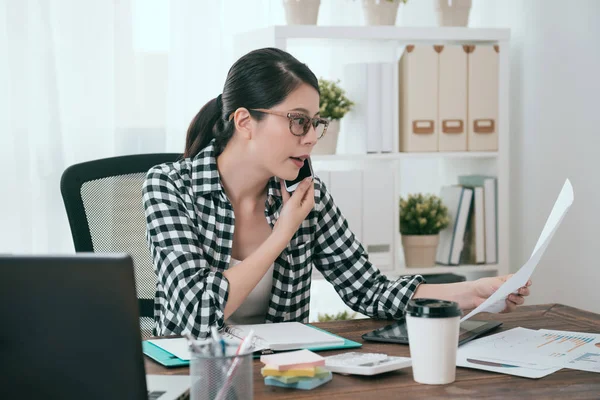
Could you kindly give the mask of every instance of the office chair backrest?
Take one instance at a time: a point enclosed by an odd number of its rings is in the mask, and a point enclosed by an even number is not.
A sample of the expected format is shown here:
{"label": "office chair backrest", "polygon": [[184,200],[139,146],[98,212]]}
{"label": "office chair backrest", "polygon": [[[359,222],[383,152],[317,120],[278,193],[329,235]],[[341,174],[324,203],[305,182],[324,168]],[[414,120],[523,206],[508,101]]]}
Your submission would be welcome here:
{"label": "office chair backrest", "polygon": [[122,156],[91,161],[71,166],[64,171],[61,180],[61,191],[67,214],[76,252],[106,252],[111,253],[120,252],[129,254],[134,262],[137,293],[139,301],[141,330],[144,337],[151,335],[154,324],[154,299],[156,287],[156,277],[152,260],[146,237],[146,223],[142,200],[142,187],[147,171],[154,166],[166,162],[171,162],[181,158],[180,154],[171,153]]}
{"label": "office chair backrest", "polygon": [[0,332],[0,398],[58,399],[147,399],[147,394],[132,262],[130,256],[115,254],[81,254],[66,256],[0,256],[0,314],[2,321]]}

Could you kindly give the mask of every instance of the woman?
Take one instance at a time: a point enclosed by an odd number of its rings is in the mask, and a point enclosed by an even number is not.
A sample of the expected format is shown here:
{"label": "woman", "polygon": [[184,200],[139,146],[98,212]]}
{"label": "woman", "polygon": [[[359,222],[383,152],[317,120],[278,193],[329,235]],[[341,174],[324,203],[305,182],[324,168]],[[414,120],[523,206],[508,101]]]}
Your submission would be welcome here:
{"label": "woman", "polygon": [[[370,263],[363,247],[356,239],[323,183],[317,177],[303,181],[291,196],[285,189],[283,180],[294,180],[319,137],[326,133],[327,121],[319,117],[319,97],[318,80],[309,68],[284,51],[270,48],[253,51],[240,58],[230,69],[221,95],[207,103],[192,121],[187,133],[184,159],[155,167],[149,171],[143,189],[148,238],[158,277],[155,307],[156,335],[167,335],[188,332],[197,337],[207,337],[211,326],[221,327],[224,323],[250,323],[295,321],[308,322],[312,267],[316,267],[333,286],[344,302],[354,310],[372,317],[401,318],[411,297],[430,297],[455,301],[464,309],[474,308],[495,291],[508,277],[483,278],[476,281],[437,285],[426,284],[421,276],[406,276],[392,282]],[[506,300],[507,312],[523,302],[530,290],[525,286]]]}

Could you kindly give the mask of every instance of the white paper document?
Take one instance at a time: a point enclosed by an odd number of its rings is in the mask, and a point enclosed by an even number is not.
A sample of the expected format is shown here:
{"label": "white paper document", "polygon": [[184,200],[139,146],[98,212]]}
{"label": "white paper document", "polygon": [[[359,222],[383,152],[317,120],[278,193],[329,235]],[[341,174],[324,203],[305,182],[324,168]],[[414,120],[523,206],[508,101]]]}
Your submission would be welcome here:
{"label": "white paper document", "polygon": [[480,369],[532,378],[538,378],[564,368],[600,373],[600,334],[547,330],[532,330],[519,327],[482,338],[474,340],[458,348],[457,355],[457,366]]}
{"label": "white paper document", "polygon": [[560,193],[548,218],[532,254],[529,260],[509,279],[495,292],[478,307],[462,318],[461,322],[481,312],[487,312],[496,313],[500,312],[506,307],[505,300],[509,294],[517,292],[519,288],[524,287],[531,276],[550,242],[553,236],[573,202],[574,198],[573,189],[569,180],[567,179]]}
{"label": "white paper document", "polygon": [[541,335],[538,331],[522,328],[513,329],[472,341],[458,348],[457,355],[457,366],[484,370],[529,378],[540,378],[560,370],[561,367],[542,365],[527,357],[523,358],[523,348],[536,347],[532,345],[538,340]]}

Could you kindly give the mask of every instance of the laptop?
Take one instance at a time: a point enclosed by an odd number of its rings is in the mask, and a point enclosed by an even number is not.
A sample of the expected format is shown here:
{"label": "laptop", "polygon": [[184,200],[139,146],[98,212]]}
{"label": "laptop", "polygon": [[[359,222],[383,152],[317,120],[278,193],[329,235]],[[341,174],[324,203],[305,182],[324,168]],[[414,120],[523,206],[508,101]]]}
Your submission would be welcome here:
{"label": "laptop", "polygon": [[162,376],[145,374],[132,258],[127,255],[92,253],[79,253],[67,256],[0,256],[0,377],[2,396],[9,398],[79,399],[145,399],[170,400],[184,398],[189,394],[190,376]]}

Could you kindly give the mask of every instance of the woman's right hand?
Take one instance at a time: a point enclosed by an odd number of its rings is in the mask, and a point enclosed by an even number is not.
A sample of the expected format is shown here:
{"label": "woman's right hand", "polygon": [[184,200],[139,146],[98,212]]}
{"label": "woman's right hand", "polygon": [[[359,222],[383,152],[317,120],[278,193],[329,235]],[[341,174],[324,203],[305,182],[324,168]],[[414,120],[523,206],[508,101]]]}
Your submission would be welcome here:
{"label": "woman's right hand", "polygon": [[281,190],[283,201],[283,206],[279,217],[274,226],[273,233],[281,236],[282,240],[287,244],[295,234],[302,222],[313,208],[315,204],[314,195],[314,185],[312,177],[307,177],[297,187],[291,196],[285,188],[283,181],[280,179]]}

